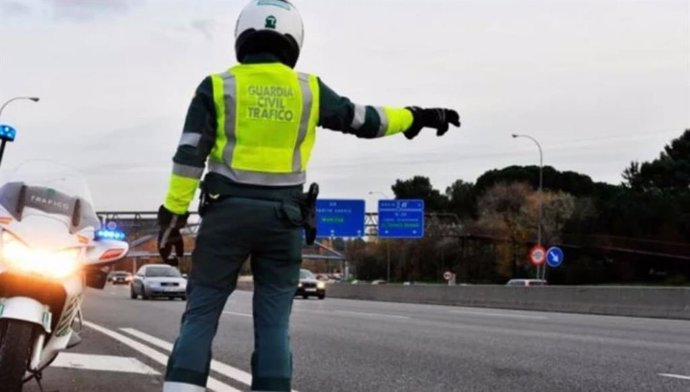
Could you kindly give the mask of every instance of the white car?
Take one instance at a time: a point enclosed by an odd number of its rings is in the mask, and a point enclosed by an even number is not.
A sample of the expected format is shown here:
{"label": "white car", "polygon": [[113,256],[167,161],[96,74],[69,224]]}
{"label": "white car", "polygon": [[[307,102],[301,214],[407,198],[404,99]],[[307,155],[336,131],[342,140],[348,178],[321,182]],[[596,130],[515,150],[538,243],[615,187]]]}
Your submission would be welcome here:
{"label": "white car", "polygon": [[506,285],[506,286],[511,287],[525,287],[542,286],[546,286],[547,284],[548,283],[544,280],[538,279],[510,279]]}
{"label": "white car", "polygon": [[180,298],[186,301],[186,291],[187,281],[180,273],[178,269],[165,264],[149,264],[141,267],[133,279],[130,287],[132,299],[136,299],[140,295],[145,300],[156,297],[166,297],[170,299]]}

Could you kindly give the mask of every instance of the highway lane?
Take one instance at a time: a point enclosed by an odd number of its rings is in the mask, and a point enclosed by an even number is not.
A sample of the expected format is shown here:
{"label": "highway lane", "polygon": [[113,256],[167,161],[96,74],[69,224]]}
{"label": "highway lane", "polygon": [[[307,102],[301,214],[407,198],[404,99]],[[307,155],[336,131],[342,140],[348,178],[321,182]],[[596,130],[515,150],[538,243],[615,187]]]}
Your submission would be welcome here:
{"label": "highway lane", "polygon": [[[296,299],[292,322],[292,338],[295,366],[295,389],[301,392],[317,391],[690,391],[690,321],[680,321],[421,305],[328,299],[324,301]],[[164,360],[177,333],[184,302],[130,300],[127,286],[108,286],[103,292],[89,291],[84,306],[85,317],[92,323],[84,332],[86,342],[73,352],[129,357],[162,374]],[[250,292],[236,292],[229,301],[221,321],[214,349],[215,360],[213,375],[216,391],[247,390],[249,363],[253,342]],[[46,391],[91,391],[83,385],[103,385],[103,391],[154,391],[160,388],[161,375],[150,373],[126,375],[119,373],[63,368],[46,371]],[[113,380],[125,378],[125,388],[112,389]]]}

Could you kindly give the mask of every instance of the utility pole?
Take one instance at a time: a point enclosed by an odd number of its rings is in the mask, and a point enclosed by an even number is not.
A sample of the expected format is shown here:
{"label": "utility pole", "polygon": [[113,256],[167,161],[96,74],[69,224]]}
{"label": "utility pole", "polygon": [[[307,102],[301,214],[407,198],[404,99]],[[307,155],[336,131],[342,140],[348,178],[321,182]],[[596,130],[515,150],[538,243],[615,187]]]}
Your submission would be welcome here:
{"label": "utility pole", "polygon": [[[537,238],[537,244],[541,246],[542,245],[543,207],[543,150],[541,144],[537,140],[537,139],[529,135],[513,134],[512,135],[513,138],[525,138],[529,139],[535,143],[538,148],[539,152],[540,159],[539,182],[539,187],[538,191],[539,197]],[[546,264],[544,263],[542,267],[544,269],[543,274],[540,274],[540,268],[541,267],[537,266],[537,273],[536,278],[539,279],[545,277]]]}

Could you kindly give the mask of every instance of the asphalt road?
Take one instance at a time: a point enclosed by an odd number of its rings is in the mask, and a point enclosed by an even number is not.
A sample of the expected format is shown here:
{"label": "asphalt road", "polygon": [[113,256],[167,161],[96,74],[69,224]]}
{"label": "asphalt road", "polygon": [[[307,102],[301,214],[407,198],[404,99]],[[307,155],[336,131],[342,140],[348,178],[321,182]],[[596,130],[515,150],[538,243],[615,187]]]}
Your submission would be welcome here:
{"label": "asphalt road", "polygon": [[[346,391],[565,391],[690,391],[690,322],[683,321],[483,309],[328,299],[324,301],[296,299],[292,321],[292,340],[295,370],[294,389],[301,392]],[[84,342],[45,372],[43,383],[46,392],[110,391],[147,392],[160,390],[165,361],[175,338],[184,304],[180,301],[146,301],[129,299],[128,286],[109,286],[103,291],[88,291],[83,311],[88,322],[83,334]],[[208,390],[222,392],[246,391],[249,383],[249,360],[253,343],[250,292],[236,292],[227,304],[215,342],[213,371]],[[24,391],[39,392],[36,384],[28,384]]]}

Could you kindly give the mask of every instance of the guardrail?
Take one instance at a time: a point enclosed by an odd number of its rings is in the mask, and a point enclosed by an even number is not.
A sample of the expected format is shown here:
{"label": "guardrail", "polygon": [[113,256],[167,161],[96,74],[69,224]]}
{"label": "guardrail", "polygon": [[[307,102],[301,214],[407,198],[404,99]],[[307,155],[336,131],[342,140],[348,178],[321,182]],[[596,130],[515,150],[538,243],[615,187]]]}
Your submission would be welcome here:
{"label": "guardrail", "polygon": [[[333,298],[409,303],[508,309],[637,317],[682,319],[690,320],[690,288],[613,287],[585,286],[514,287],[480,285],[474,286],[414,286],[329,284],[327,288],[327,296]],[[238,289],[251,290],[251,283],[243,282],[238,285]]]}

